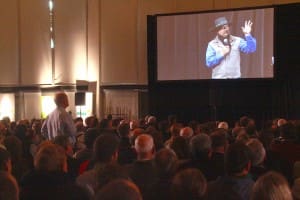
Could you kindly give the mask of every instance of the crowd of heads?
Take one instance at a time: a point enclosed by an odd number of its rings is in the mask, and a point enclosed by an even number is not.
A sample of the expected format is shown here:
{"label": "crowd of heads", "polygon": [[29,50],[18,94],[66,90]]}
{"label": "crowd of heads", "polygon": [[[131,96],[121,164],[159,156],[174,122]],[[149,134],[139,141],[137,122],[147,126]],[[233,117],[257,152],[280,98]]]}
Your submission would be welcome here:
{"label": "crowd of heads", "polygon": [[[6,118],[0,122],[0,199],[13,199],[26,198],[28,188],[35,191],[32,187],[27,187],[29,177],[28,172],[35,172],[34,176],[40,176],[40,172],[56,177],[54,173],[70,174],[70,165],[75,171],[69,181],[60,181],[67,186],[61,195],[69,199],[67,192],[77,194],[85,199],[130,199],[134,200],[147,199],[209,199],[212,186],[222,177],[250,177],[253,181],[248,198],[253,199],[300,199],[300,177],[294,177],[299,171],[293,170],[294,164],[298,160],[298,156],[282,162],[281,151],[276,151],[277,146],[280,150],[284,144],[300,149],[299,125],[298,121],[290,121],[282,118],[272,121],[261,129],[257,129],[254,119],[243,115],[235,124],[224,121],[199,123],[195,120],[188,122],[181,122],[174,114],[162,120],[150,115],[142,119],[129,120],[120,118],[114,119],[111,115],[101,120],[94,116],[90,116],[85,119],[79,118],[74,119],[74,123],[77,129],[76,143],[72,144],[67,136],[59,135],[53,140],[46,140],[41,133],[41,126],[44,120],[36,119],[31,121],[27,120],[21,120],[15,123]],[[59,95],[54,99],[57,105],[66,106],[68,103],[63,95]],[[154,173],[143,183],[136,175],[142,176],[150,172]],[[92,172],[87,180],[87,172]],[[68,185],[70,180],[72,187]],[[281,166],[286,166],[283,170]]]}

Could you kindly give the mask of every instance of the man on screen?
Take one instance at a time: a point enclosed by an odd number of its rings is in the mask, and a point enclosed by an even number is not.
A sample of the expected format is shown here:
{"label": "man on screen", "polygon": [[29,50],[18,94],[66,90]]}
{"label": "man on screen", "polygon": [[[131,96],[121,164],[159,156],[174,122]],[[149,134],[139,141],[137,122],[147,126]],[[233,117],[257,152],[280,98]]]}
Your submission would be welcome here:
{"label": "man on screen", "polygon": [[252,53],[256,51],[256,39],[251,36],[252,24],[253,24],[250,20],[245,22],[244,26],[241,27],[245,38],[234,36],[230,34],[230,24],[225,17],[220,17],[215,20],[215,25],[212,30],[217,31],[217,36],[213,40],[208,43],[206,54],[206,63],[207,67],[212,68],[212,79],[222,79],[239,78],[241,77],[240,62],[240,51],[247,54]]}

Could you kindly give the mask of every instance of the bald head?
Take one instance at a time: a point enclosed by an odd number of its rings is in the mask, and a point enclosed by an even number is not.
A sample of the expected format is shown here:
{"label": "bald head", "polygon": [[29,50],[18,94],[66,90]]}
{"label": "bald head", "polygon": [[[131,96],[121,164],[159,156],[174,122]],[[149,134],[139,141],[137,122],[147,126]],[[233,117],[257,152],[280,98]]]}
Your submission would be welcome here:
{"label": "bald head", "polygon": [[54,100],[55,104],[59,107],[61,107],[65,108],[69,106],[68,97],[66,94],[67,93],[61,92],[59,92],[55,94]]}
{"label": "bald head", "polygon": [[146,134],[142,134],[138,136],[135,141],[135,148],[138,154],[138,156],[143,157],[143,159],[149,158],[148,156],[152,155],[153,150],[154,146],[153,138],[150,135]]}

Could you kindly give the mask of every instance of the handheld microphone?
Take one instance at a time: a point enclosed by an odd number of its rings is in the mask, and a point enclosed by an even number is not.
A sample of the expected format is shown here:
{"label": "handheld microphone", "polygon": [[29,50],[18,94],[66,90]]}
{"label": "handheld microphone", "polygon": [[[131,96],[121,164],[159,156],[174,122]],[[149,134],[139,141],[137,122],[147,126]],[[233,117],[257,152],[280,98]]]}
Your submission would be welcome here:
{"label": "handheld microphone", "polygon": [[229,45],[229,41],[226,37],[223,41],[224,46],[225,45]]}

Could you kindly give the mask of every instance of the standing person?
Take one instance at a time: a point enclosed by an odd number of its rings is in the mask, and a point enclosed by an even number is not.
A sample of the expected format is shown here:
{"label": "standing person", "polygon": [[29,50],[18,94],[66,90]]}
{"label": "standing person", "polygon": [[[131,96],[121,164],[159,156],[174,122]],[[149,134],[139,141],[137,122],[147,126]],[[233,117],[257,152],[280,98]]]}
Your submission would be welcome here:
{"label": "standing person", "polygon": [[206,53],[206,63],[207,67],[212,68],[212,79],[220,79],[239,78],[241,77],[240,62],[240,51],[247,54],[252,53],[256,51],[256,40],[251,34],[252,26],[253,24],[250,20],[246,21],[243,27],[241,27],[244,34],[244,38],[239,37],[231,35],[230,30],[230,24],[225,17],[220,17],[215,20],[215,25],[211,31],[216,31],[217,35],[214,39],[209,42]]}
{"label": "standing person", "polygon": [[64,135],[69,137],[71,143],[74,144],[75,142],[76,128],[71,115],[65,110],[69,105],[68,96],[63,92],[59,92],[55,94],[54,101],[56,105],[57,106],[55,110],[50,113],[47,117],[42,126],[41,131],[44,137],[50,140],[52,140],[58,135]]}

